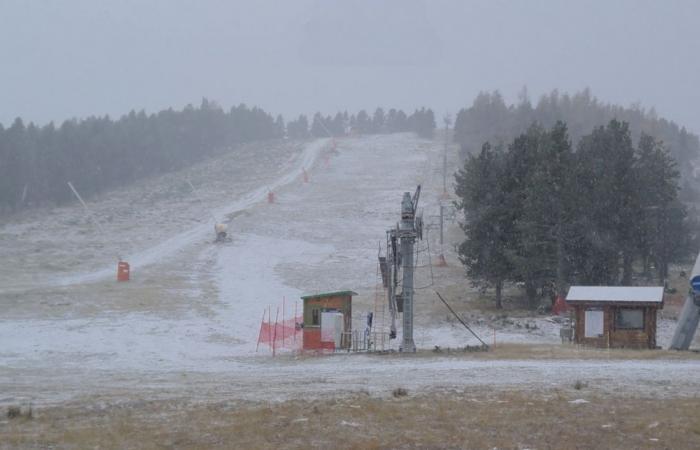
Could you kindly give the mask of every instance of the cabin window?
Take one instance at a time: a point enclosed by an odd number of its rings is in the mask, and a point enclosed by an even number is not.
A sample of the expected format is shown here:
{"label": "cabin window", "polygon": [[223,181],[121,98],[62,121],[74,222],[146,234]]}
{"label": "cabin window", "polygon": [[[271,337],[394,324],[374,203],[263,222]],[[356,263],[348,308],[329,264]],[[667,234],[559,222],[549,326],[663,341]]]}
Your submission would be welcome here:
{"label": "cabin window", "polygon": [[622,308],[617,310],[616,317],[616,328],[621,329],[644,329],[644,311],[641,309]]}
{"label": "cabin window", "polygon": [[584,321],[585,327],[584,332],[586,338],[595,338],[603,336],[604,320],[603,310],[593,309],[589,309],[585,311],[585,316]]}
{"label": "cabin window", "polygon": [[311,312],[312,316],[312,325],[318,326],[319,324],[320,326],[320,312],[318,308],[313,308]]}

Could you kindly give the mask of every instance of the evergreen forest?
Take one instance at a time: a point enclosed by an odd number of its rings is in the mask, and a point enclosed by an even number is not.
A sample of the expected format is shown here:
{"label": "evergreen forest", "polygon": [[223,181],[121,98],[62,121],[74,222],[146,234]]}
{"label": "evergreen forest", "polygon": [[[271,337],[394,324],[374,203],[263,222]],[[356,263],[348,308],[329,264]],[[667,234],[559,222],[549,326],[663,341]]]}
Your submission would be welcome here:
{"label": "evergreen forest", "polygon": [[[460,258],[475,286],[495,289],[496,308],[501,308],[503,283],[518,282],[524,287],[530,307],[538,307],[542,298],[554,299],[556,295],[564,296],[569,285],[629,285],[649,283],[655,280],[663,284],[669,272],[669,264],[688,258],[690,249],[698,249],[695,236],[698,225],[679,196],[681,175],[676,158],[689,156],[684,151],[694,151],[697,138],[686,135],[689,146],[678,148],[674,158],[669,145],[643,130],[635,140],[630,123],[612,118],[606,125],[594,126],[587,134],[580,134],[582,120],[578,122],[577,137],[573,139],[567,123],[559,121],[548,127],[536,122],[504,143],[500,138],[494,145],[486,141],[478,152],[468,154],[463,166],[456,175],[457,206],[464,216],[463,229],[467,237],[458,249]],[[458,120],[457,140],[465,139],[466,119],[482,108],[476,106],[470,112],[462,111]],[[518,108],[505,109],[507,117],[519,117]],[[659,120],[669,133],[676,129],[670,123]],[[513,121],[508,133],[515,133],[517,121]],[[590,106],[591,102],[582,97],[576,101]]]}
{"label": "evergreen forest", "polygon": [[151,114],[133,111],[113,121],[109,116],[67,120],[58,127],[52,123],[39,127],[18,117],[7,129],[0,124],[0,216],[31,207],[62,204],[73,199],[66,182],[72,182],[85,198],[130,183],[141,178],[177,170],[223,151],[234,151],[239,144],[270,139],[301,139],[359,134],[406,132],[412,131],[425,138],[432,137],[435,124],[433,110],[422,108],[409,115],[399,110],[377,108],[371,116],[364,110],[350,116],[345,112],[326,117],[317,112],[310,123],[306,116],[301,115],[285,125],[282,115],[275,117],[261,109],[240,104],[226,111],[215,102],[203,99],[199,107],[187,106],[180,111],[169,109]]}

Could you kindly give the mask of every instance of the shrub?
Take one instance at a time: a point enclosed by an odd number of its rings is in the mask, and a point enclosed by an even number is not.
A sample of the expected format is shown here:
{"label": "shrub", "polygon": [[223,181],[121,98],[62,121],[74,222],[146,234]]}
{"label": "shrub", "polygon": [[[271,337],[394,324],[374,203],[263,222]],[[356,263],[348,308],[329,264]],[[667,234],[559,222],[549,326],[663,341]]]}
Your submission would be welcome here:
{"label": "shrub", "polygon": [[396,398],[397,398],[409,395],[407,389],[399,387],[393,390],[392,395]]}

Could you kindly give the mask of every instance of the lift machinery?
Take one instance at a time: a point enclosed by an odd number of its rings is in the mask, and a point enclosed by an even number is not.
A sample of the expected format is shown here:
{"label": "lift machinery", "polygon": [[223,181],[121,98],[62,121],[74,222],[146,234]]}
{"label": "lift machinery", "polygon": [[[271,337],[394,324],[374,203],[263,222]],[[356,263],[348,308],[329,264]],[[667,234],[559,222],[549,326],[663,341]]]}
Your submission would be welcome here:
{"label": "lift machinery", "polygon": [[379,261],[383,284],[387,291],[387,296],[391,317],[390,338],[397,338],[396,321],[398,314],[402,313],[402,341],[399,349],[403,352],[415,352],[416,348],[413,338],[414,275],[414,246],[417,239],[422,239],[423,222],[421,216],[417,214],[417,208],[422,186],[418,185],[415,193],[412,197],[409,191],[404,193],[401,205],[401,219],[394,229],[387,230],[386,257],[379,256]]}

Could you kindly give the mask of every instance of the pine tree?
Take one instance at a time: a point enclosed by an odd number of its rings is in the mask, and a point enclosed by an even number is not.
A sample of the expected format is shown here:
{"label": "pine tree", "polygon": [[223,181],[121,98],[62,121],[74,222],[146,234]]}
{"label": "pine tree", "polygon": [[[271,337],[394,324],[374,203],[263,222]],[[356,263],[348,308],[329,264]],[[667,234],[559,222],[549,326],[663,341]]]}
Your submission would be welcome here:
{"label": "pine tree", "polygon": [[[637,234],[635,230],[641,218],[640,214],[636,175],[634,171],[635,152],[632,143],[628,124],[613,119],[606,127],[598,127],[589,135],[581,139],[578,152],[586,198],[591,199],[590,212],[597,233],[596,240],[592,242],[597,268],[590,281],[605,284],[631,284],[632,264],[636,250]],[[619,279],[619,258],[622,258],[622,279]]]}
{"label": "pine tree", "polygon": [[358,133],[363,134],[369,134],[372,130],[372,126],[371,121],[368,115],[364,109],[358,112],[356,119],[356,125],[355,127]]}
{"label": "pine tree", "polygon": [[375,111],[373,116],[371,125],[371,129],[373,133],[380,133],[384,131],[385,123],[385,116],[383,108],[378,107]]}
{"label": "pine tree", "polygon": [[282,116],[283,115],[278,115],[275,120],[274,129],[274,137],[279,138],[283,138],[285,135],[285,127],[284,120]]}
{"label": "pine tree", "polygon": [[513,231],[513,211],[508,208],[502,181],[504,174],[503,159],[500,151],[492,149],[489,144],[485,142],[479,155],[468,157],[464,166],[455,176],[457,186],[456,191],[459,198],[458,208],[464,213],[465,221],[462,227],[467,237],[458,249],[460,261],[465,265],[467,275],[474,285],[483,288],[494,287],[496,308],[502,308],[502,290],[504,282],[512,276],[513,266],[509,257],[511,238]]}

